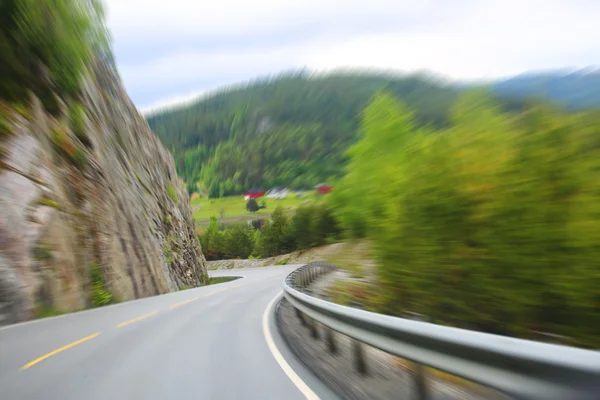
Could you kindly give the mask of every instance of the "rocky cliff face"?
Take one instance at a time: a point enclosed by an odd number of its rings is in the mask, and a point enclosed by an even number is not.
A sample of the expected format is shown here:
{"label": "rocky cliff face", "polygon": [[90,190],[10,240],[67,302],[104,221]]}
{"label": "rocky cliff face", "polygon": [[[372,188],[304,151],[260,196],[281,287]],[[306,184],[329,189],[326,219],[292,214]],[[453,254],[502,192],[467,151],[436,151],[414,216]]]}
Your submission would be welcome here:
{"label": "rocky cliff face", "polygon": [[33,318],[40,309],[71,311],[118,301],[138,298],[203,284],[207,279],[205,263],[195,232],[188,196],[176,173],[172,157],[162,146],[130,101],[114,71],[106,64],[98,62],[85,79],[82,98],[78,100],[84,111],[83,128],[76,132],[68,122],[67,105],[59,101],[59,111],[49,115],[36,97],[26,108],[0,104],[0,110],[11,131],[0,140],[0,324]]}

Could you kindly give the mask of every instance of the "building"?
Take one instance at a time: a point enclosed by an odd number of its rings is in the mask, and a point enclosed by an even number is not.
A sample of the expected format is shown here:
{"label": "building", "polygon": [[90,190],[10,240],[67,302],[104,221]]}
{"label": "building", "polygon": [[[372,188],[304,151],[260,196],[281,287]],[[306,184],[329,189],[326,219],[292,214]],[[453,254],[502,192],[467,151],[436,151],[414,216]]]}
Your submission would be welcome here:
{"label": "building", "polygon": [[287,189],[283,188],[273,188],[266,192],[266,196],[267,198],[278,199],[283,199],[287,197],[287,195],[291,192]]}
{"label": "building", "polygon": [[246,201],[250,199],[256,199],[261,197],[265,195],[264,191],[257,189],[250,189],[245,193],[244,198]]}
{"label": "building", "polygon": [[317,192],[317,193],[323,195],[329,193],[333,190],[333,187],[329,185],[325,184],[320,184],[315,187]]}

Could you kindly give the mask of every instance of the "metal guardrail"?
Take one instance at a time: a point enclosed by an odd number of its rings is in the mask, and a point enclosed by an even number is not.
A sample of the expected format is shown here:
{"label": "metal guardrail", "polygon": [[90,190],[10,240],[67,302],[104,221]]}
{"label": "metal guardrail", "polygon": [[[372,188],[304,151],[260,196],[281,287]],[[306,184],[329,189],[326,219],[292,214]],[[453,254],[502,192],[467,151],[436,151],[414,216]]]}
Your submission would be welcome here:
{"label": "metal guardrail", "polygon": [[[286,299],[293,305],[305,324],[311,326],[311,331],[316,332],[315,320],[335,331],[392,354],[478,383],[519,399],[600,399],[600,352],[507,337],[426,323],[374,313],[340,305],[316,298],[304,293],[311,282],[321,275],[334,270],[335,266],[325,263],[313,263],[297,269],[286,278],[283,286]],[[335,343],[331,336],[332,332],[328,329],[326,336],[331,352],[335,353]],[[419,397],[424,398],[426,394],[422,392]],[[302,313],[309,317],[307,322]],[[318,333],[313,333],[313,337],[318,337]]]}

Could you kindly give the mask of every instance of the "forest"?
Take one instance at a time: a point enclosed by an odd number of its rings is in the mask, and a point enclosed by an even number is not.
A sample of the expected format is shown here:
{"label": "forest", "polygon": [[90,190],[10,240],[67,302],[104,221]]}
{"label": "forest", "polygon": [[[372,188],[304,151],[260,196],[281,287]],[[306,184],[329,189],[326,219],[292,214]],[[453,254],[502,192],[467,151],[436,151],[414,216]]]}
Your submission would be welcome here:
{"label": "forest", "polygon": [[[344,73],[316,76],[302,72],[288,73],[234,88],[228,88],[188,107],[157,113],[148,117],[148,123],[174,155],[179,173],[186,179],[190,191],[200,190],[202,194],[216,197],[240,193],[254,187],[285,186],[296,189],[308,189],[321,182],[331,182],[341,178],[347,159],[344,152],[357,140],[361,112],[375,92],[384,88],[411,105],[415,111],[416,121],[422,126],[446,127],[450,108],[460,92],[443,82],[424,75],[398,76],[378,74]],[[501,101],[502,106],[508,109],[521,109],[521,101]]]}

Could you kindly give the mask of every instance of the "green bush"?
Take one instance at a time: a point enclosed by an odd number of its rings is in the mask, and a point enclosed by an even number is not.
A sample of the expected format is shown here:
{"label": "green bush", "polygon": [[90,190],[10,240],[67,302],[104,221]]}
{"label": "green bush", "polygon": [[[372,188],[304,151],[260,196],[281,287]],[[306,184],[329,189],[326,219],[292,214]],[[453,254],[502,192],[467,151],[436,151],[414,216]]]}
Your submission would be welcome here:
{"label": "green bush", "polygon": [[98,307],[106,305],[111,303],[113,299],[112,293],[107,289],[103,272],[101,266],[95,263],[93,263],[90,269],[90,281],[91,285],[92,293],[91,299],[93,307]]}
{"label": "green bush", "polygon": [[91,141],[89,137],[86,132],[86,116],[84,108],[78,103],[73,103],[69,108],[68,113],[70,126],[73,133],[80,141],[80,142],[87,147],[91,147]]}
{"label": "green bush", "polygon": [[260,209],[256,199],[249,199],[246,203],[246,210],[253,213],[259,210]]}
{"label": "green bush", "polygon": [[224,240],[224,258],[237,258],[246,259],[253,252],[253,242],[252,231],[249,230],[242,227],[237,227],[228,229],[223,232]]}
{"label": "green bush", "polygon": [[52,249],[46,244],[40,243],[34,247],[33,254],[34,252],[34,258],[37,260],[47,260],[51,258],[52,258]]}
{"label": "green bush", "polygon": [[4,138],[12,135],[14,132],[12,125],[5,117],[0,114],[0,138]]}
{"label": "green bush", "polygon": [[179,199],[178,199],[175,187],[169,182],[166,187],[167,192],[169,197],[173,203],[178,204],[179,204]]}
{"label": "green bush", "polygon": [[85,150],[73,141],[65,129],[57,126],[51,132],[51,141],[54,147],[55,151],[76,167],[82,168],[88,165],[88,159]]}
{"label": "green bush", "polygon": [[46,197],[43,196],[38,199],[38,204],[54,208],[56,209],[60,209],[61,208],[59,203],[56,201]]}
{"label": "green bush", "polygon": [[35,305],[35,314],[36,318],[45,318],[52,317],[60,315],[65,314],[65,311],[59,310],[47,305],[40,301],[37,301]]}

